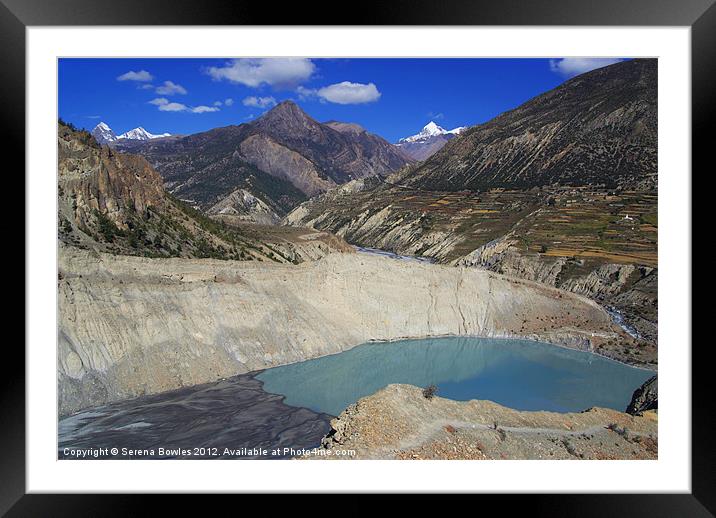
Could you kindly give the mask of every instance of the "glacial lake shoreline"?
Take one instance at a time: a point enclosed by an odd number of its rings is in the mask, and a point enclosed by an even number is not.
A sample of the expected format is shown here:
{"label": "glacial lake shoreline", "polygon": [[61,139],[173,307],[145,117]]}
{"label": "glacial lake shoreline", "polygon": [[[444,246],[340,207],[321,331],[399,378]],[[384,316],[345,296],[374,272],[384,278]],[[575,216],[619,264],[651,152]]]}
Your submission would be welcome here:
{"label": "glacial lake shoreline", "polygon": [[[140,455],[102,455],[96,458],[157,458],[200,459],[217,458],[280,459],[294,456],[267,453],[285,448],[315,448],[330,430],[330,420],[351,403],[392,383],[405,383],[409,364],[416,363],[416,354],[421,356],[418,376],[407,380],[411,384],[424,387],[437,380],[439,396],[457,400],[488,399],[508,407],[517,406],[520,410],[582,411],[578,403],[549,402],[550,395],[529,396],[527,406],[510,404],[517,391],[529,389],[529,385],[510,389],[500,379],[524,379],[527,372],[539,385],[542,371],[523,362],[518,365],[518,371],[499,371],[512,361],[504,344],[518,342],[512,339],[464,337],[437,337],[432,339],[370,342],[337,354],[239,375],[214,382],[118,402],[82,411],[59,420],[58,456],[62,459],[78,458],[75,454],[66,450],[128,449]],[[557,365],[574,362],[590,371],[595,363],[602,369],[622,371],[637,375],[630,384],[619,386],[620,396],[627,403],[640,378],[650,378],[652,371],[629,366],[593,353],[527,340],[520,340],[519,351],[539,348],[547,353]],[[479,364],[482,374],[475,376],[465,371],[448,380],[445,373],[457,366],[471,365],[474,371]],[[474,346],[475,341],[499,356],[483,362]],[[359,370],[351,360],[342,368],[335,366],[356,355],[369,361]],[[381,379],[375,379],[376,365],[392,365],[397,371],[386,371]],[[338,395],[339,391],[357,378],[358,391]],[[391,364],[375,350],[382,351],[399,360]],[[332,394],[334,399],[316,404],[311,397],[323,398]],[[308,397],[300,384],[312,379]],[[548,365],[544,373],[554,376],[554,365]],[[501,391],[508,395],[507,399],[494,396]],[[448,353],[447,363],[441,358],[442,352]],[[463,384],[465,379],[471,380],[472,386]],[[616,403],[610,407],[622,411]],[[490,374],[496,365],[503,366]],[[613,387],[611,380],[604,387]]]}

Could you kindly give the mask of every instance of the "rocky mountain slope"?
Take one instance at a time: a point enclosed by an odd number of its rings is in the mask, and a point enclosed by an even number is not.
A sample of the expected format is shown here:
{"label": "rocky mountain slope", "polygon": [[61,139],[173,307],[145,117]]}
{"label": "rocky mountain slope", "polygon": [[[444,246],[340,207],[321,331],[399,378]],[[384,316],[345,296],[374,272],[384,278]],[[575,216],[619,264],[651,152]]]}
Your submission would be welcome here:
{"label": "rocky mountain slope", "polygon": [[[62,244],[118,254],[141,255],[151,257],[178,257],[273,261],[282,262],[300,262],[306,256],[321,256],[321,242],[327,253],[336,249],[336,244],[323,238],[308,240],[280,237],[269,231],[259,235],[249,230],[244,231],[215,221],[200,213],[165,192],[161,177],[143,157],[119,152],[106,146],[100,146],[91,134],[60,123],[58,131],[58,236]],[[293,236],[319,236],[323,233],[309,230],[293,231]],[[263,211],[270,215],[270,211],[264,206]]]}
{"label": "rocky mountain slope", "polygon": [[655,188],[657,175],[657,59],[634,59],[594,70],[578,76],[483,124],[471,127],[427,160],[400,175],[393,182],[428,190],[459,191],[464,189],[481,190],[493,187],[512,188],[527,188],[552,185],[604,185],[610,188]]}
{"label": "rocky mountain slope", "polygon": [[460,127],[450,130],[446,130],[432,121],[422,128],[418,134],[403,138],[396,143],[396,147],[400,148],[406,155],[417,161],[422,161],[428,158],[444,147],[447,142],[468,128]]}
{"label": "rocky mountain slope", "polygon": [[420,388],[408,385],[390,385],[380,391],[351,405],[331,422],[332,429],[322,442],[322,448],[327,450],[354,451],[354,456],[312,455],[308,459],[469,459],[473,460],[530,459],[592,459],[597,460],[632,459],[656,459],[658,454],[658,416],[653,410],[640,417],[604,408],[592,408],[578,413],[530,412],[513,410],[489,401],[474,400],[463,402],[434,397],[430,399],[424,397]]}
{"label": "rocky mountain slope", "polygon": [[403,262],[366,254],[336,253],[297,265],[269,262],[147,258],[96,253],[62,245],[59,252],[59,402],[61,415],[111,401],[210,381],[240,373],[336,353],[367,341],[442,335],[515,336],[531,338],[597,352],[635,363],[647,363],[656,357],[654,348],[640,347],[614,323],[602,308],[585,298],[534,283],[512,279],[482,270]]}
{"label": "rocky mountain slope", "polygon": [[168,191],[206,211],[220,203],[238,189],[247,191],[281,217],[306,198],[353,179],[373,175],[386,175],[406,165],[410,160],[388,142],[356,125],[336,122],[321,124],[309,116],[291,101],[285,101],[251,123],[214,129],[207,132],[176,138],[117,143],[118,147],[144,155],[162,175]]}
{"label": "rocky mountain slope", "polygon": [[432,257],[440,263],[482,268],[555,286],[589,296],[614,312],[639,338],[657,344],[657,247],[658,219],[656,181],[656,60],[631,60],[583,74],[484,124],[470,128],[424,162],[409,166],[387,177],[357,180],[304,202],[285,217],[284,223],[333,232],[353,244],[389,250],[400,254]]}
{"label": "rocky mountain slope", "polygon": [[277,224],[280,218],[274,210],[261,200],[246,190],[238,188],[234,191],[209,208],[206,213],[211,216],[231,216],[236,218],[236,220],[254,222],[262,224]]}

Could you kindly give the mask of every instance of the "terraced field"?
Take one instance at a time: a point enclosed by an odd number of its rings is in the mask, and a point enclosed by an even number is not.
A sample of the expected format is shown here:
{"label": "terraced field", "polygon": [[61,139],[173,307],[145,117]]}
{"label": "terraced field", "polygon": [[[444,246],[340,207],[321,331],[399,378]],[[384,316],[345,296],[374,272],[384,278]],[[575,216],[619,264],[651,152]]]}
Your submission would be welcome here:
{"label": "terraced field", "polygon": [[[385,233],[412,222],[422,237],[431,233],[454,236],[454,242],[438,260],[447,263],[464,256],[483,245],[511,233],[515,237],[522,252],[540,254],[550,257],[566,257],[622,264],[638,264],[653,267],[657,266],[657,198],[655,193],[631,192],[613,192],[588,188],[558,188],[523,190],[494,189],[486,192],[451,192],[423,191],[395,185],[387,185],[382,188],[346,194],[322,200],[317,199],[307,205],[309,213],[301,219],[321,229],[336,232],[355,244],[374,247]],[[395,241],[395,252],[405,253],[418,237],[413,233],[406,233],[405,239]],[[371,225],[355,225],[362,214]],[[374,216],[383,211],[389,212],[376,224]]]}
{"label": "terraced field", "polygon": [[571,191],[559,194],[553,205],[548,204],[526,218],[513,231],[525,252],[535,252],[554,257],[571,257],[583,259],[596,259],[611,263],[643,265],[657,267],[657,236],[658,232],[657,199],[655,194],[628,192],[616,194],[588,191]]}
{"label": "terraced field", "polygon": [[455,193],[433,192],[416,192],[396,197],[391,205],[400,212],[417,213],[422,214],[422,223],[425,230],[452,233],[458,236],[462,239],[443,260],[447,262],[467,254],[481,245],[503,236],[522,220],[540,206],[540,197],[525,191],[506,191],[497,190],[486,193],[460,192]]}

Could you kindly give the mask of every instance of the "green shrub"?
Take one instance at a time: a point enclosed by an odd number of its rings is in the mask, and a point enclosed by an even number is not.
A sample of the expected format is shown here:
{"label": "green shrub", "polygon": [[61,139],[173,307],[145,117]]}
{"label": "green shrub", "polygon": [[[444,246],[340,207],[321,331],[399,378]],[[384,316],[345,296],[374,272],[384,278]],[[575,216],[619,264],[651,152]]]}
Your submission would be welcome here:
{"label": "green shrub", "polygon": [[115,237],[124,235],[123,233],[107,215],[95,209],[93,213],[98,223],[98,230],[106,242],[114,242]]}

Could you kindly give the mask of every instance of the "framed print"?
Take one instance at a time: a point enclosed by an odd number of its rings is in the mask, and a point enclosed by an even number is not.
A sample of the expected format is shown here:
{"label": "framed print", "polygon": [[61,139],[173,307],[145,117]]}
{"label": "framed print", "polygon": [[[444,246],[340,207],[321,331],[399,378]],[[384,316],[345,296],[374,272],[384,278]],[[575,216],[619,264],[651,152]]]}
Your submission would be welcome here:
{"label": "framed print", "polygon": [[75,514],[83,503],[54,493],[329,492],[591,493],[552,501],[552,510],[702,515],[712,512],[713,459],[703,351],[691,346],[691,166],[706,155],[705,130],[714,112],[709,77],[714,55],[714,8],[709,1],[683,5],[632,3],[628,9],[577,2],[476,3],[385,5],[357,13],[349,27],[311,20],[291,6],[270,20],[249,4],[208,3],[200,10],[187,1],[105,11],[101,2],[2,2],[5,120],[9,149],[26,149],[26,338],[24,391],[19,370],[9,374],[2,503],[11,515],[35,514],[58,503]]}

